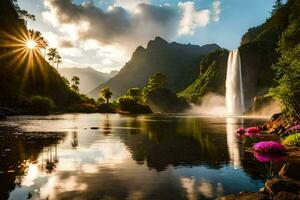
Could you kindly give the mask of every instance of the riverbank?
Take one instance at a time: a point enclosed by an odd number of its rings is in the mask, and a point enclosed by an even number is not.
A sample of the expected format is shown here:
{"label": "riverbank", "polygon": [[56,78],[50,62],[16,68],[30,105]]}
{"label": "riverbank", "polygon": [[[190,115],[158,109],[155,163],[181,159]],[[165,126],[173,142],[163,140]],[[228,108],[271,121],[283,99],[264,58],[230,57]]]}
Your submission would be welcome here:
{"label": "riverbank", "polygon": [[[266,181],[263,188],[262,188],[257,192],[243,192],[236,194],[225,196],[218,198],[218,200],[281,200],[300,200],[300,146],[289,146],[285,145],[284,165],[277,172],[271,172],[271,176]],[[257,135],[260,141],[276,141],[280,143],[285,144],[285,136],[296,134],[298,130],[292,130],[294,125],[287,125],[280,114],[276,114],[271,117],[271,119],[259,127],[261,131],[261,134]],[[272,171],[272,164],[275,160],[270,159],[268,162],[270,165],[270,170]],[[249,151],[253,151],[252,149],[248,149]]]}

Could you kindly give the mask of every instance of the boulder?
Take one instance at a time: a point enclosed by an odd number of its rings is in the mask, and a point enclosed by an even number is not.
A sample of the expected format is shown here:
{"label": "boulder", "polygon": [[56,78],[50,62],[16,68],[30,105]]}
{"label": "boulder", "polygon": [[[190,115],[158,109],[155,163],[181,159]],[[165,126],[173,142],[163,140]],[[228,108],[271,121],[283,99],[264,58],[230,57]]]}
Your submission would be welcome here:
{"label": "boulder", "polygon": [[225,196],[224,196],[216,199],[219,200],[267,200],[267,196],[263,194],[259,193],[251,192],[242,192],[239,194],[237,194]]}
{"label": "boulder", "polygon": [[300,181],[300,163],[297,163],[293,162],[291,163],[286,163],[282,168],[279,173],[280,177],[284,178],[293,179],[299,181]]}
{"label": "boulder", "polygon": [[287,192],[281,191],[283,192],[279,192],[274,198],[274,200],[300,200],[300,195],[298,194]]}
{"label": "boulder", "polygon": [[300,185],[294,181],[290,180],[284,180],[282,179],[274,178],[270,180],[269,180],[265,183],[266,193],[272,198],[274,198],[278,193],[283,192],[281,191],[288,192],[298,194],[299,191],[300,193]]}

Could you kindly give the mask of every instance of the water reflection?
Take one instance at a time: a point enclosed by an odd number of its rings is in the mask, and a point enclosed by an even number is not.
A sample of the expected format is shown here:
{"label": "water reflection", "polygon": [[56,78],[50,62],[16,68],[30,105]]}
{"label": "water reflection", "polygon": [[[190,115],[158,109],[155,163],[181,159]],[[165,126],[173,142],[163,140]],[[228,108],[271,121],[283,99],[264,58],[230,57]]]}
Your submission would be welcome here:
{"label": "water reflection", "polygon": [[[67,131],[66,137],[62,140],[49,143],[37,142],[37,151],[28,151],[28,157],[10,157],[15,163],[24,162],[24,169],[19,175],[15,175],[10,179],[1,179],[1,183],[6,184],[11,183],[11,188],[2,188],[8,195],[10,199],[66,199],[73,199],[75,196],[80,199],[213,199],[219,196],[239,192],[244,190],[257,191],[263,182],[255,173],[243,171],[248,168],[243,161],[249,158],[243,156],[243,148],[234,133],[235,129],[243,122],[239,119],[205,118],[182,116],[137,116],[93,115],[58,115],[54,117],[11,119],[10,124],[15,123],[23,129],[29,131],[43,131],[46,126],[54,131]],[[19,152],[25,152],[29,145],[21,141],[23,147]],[[0,165],[0,171],[4,168]],[[238,181],[238,185],[232,183]],[[92,130],[91,127],[98,127]]]}
{"label": "water reflection", "polygon": [[243,126],[244,120],[245,119],[231,118],[226,118],[226,130],[228,151],[229,153],[230,159],[233,164],[234,168],[240,168],[241,166],[241,160],[243,159],[244,155],[243,156],[244,152],[243,146],[240,143],[236,135],[236,132],[235,132],[238,128]]}

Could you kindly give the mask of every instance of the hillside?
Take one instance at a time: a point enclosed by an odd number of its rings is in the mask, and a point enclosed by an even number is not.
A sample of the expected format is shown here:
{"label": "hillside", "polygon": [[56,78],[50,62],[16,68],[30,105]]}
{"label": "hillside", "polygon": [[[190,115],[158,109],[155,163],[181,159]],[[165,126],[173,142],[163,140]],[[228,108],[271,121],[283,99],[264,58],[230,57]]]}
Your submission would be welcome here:
{"label": "hillside", "polygon": [[118,71],[113,71],[110,73],[105,73],[97,71],[90,67],[85,68],[81,68],[74,67],[70,68],[61,68],[59,71],[60,74],[65,77],[71,82],[72,76],[76,76],[80,78],[80,83],[79,88],[81,93],[86,94],[92,90],[100,84],[101,84],[107,81],[118,73]]}
{"label": "hillside", "polygon": [[200,60],[207,54],[221,48],[217,44],[212,44],[201,46],[187,44],[169,43],[161,38],[157,37],[149,42],[146,48],[139,46],[133,54],[131,59],[120,71],[117,75],[95,89],[89,93],[90,96],[97,97],[101,88],[106,87],[110,87],[113,93],[115,98],[125,93],[129,87],[144,87],[149,77],[156,72],[160,72],[164,74],[168,77],[169,88],[176,92],[181,90],[193,82],[198,77]]}
{"label": "hillside", "polygon": [[0,52],[0,105],[5,106],[16,106],[17,102],[22,101],[22,98],[34,95],[38,95],[47,96],[53,99],[57,105],[66,105],[79,100],[79,96],[75,92],[71,91],[57,72],[57,71],[46,62],[37,49],[31,50],[25,47],[26,40],[29,40],[29,34],[24,20],[20,19],[10,0],[2,0],[0,3]]}

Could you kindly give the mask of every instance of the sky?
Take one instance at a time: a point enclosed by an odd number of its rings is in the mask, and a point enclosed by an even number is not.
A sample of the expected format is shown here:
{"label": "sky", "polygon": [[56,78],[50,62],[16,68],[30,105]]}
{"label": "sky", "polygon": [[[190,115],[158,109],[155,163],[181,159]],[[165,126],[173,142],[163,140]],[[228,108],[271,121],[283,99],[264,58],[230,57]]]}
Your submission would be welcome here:
{"label": "sky", "polygon": [[43,35],[48,41],[51,47],[57,47],[63,59],[62,67],[91,67],[99,71],[108,72],[122,68],[126,62],[130,60],[132,54],[137,47],[141,45],[145,47],[149,41],[157,36],[159,36],[170,42],[187,43],[201,45],[215,43],[224,48],[231,50],[239,46],[242,35],[251,27],[256,26],[262,23],[269,17],[275,0],[171,0],[19,0],[20,8],[28,11],[36,16],[36,21],[28,21],[28,28],[41,31]]}

